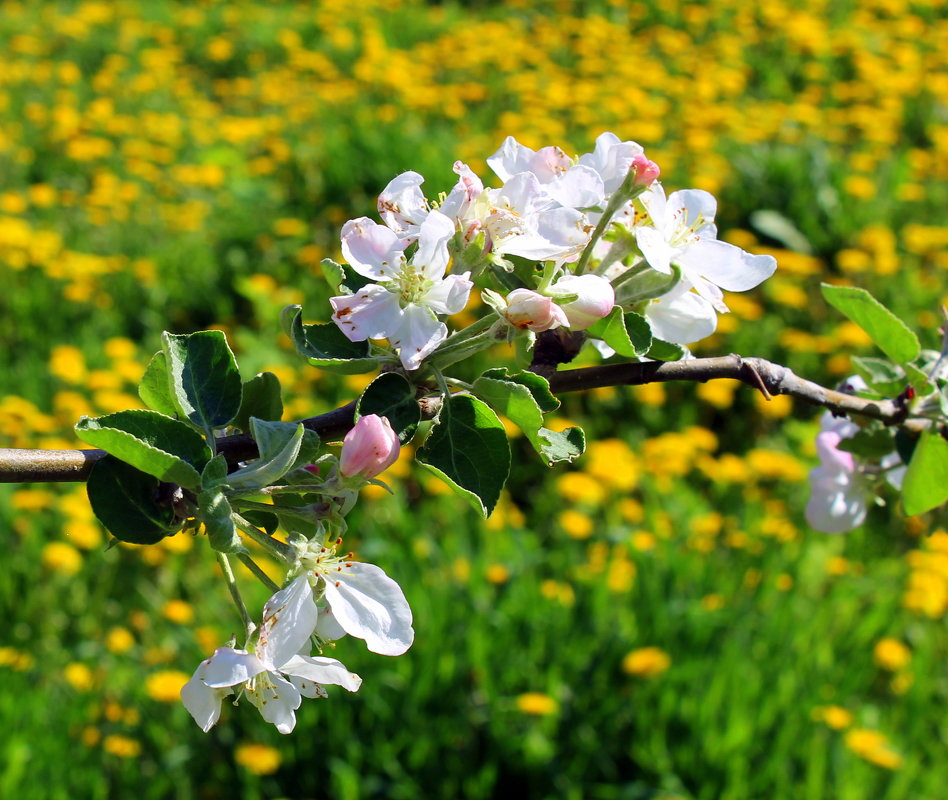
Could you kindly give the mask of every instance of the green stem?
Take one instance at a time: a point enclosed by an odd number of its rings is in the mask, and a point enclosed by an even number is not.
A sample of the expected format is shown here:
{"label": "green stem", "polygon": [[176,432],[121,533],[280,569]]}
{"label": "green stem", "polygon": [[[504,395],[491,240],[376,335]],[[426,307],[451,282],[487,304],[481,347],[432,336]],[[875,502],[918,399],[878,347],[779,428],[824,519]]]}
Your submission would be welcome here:
{"label": "green stem", "polygon": [[[290,564],[294,561],[295,551],[292,547],[276,540],[267,534],[261,531],[238,514],[234,512],[233,517],[235,523],[240,530],[270,553],[285,563]],[[272,510],[272,506],[267,506],[268,511]]]}
{"label": "green stem", "polygon": [[239,560],[266,586],[272,591],[279,591],[281,587],[271,579],[249,555],[245,553],[238,553]]}
{"label": "green stem", "polygon": [[613,194],[610,198],[597,225],[592,234],[589,242],[584,249],[573,273],[579,275],[585,272],[595,245],[604,233],[616,212],[628,201],[635,198],[644,191],[645,187],[635,185],[636,174],[635,170],[630,170],[620,187]]}
{"label": "green stem", "polygon": [[494,326],[498,323],[499,319],[496,313],[491,313],[482,319],[447,339],[443,345],[425,362],[426,366],[435,372],[460,361],[495,344],[496,340]]}
{"label": "green stem", "polygon": [[229,591],[241,617],[245,630],[245,635],[248,640],[253,633],[256,626],[252,621],[240,594],[232,568],[226,554],[218,552],[216,554],[228,586]]}

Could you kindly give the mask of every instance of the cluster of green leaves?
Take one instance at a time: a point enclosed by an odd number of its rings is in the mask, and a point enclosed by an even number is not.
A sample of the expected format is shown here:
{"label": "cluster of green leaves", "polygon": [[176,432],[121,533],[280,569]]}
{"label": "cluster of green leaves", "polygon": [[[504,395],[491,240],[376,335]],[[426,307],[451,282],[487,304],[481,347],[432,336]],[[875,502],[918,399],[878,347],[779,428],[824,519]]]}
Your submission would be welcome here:
{"label": "cluster of green leaves", "polygon": [[[276,483],[293,470],[313,462],[319,453],[319,437],[301,424],[279,422],[283,410],[278,379],[272,373],[262,373],[243,383],[234,356],[221,331],[206,331],[185,335],[163,334],[163,348],[151,359],[138,390],[148,409],[121,411],[94,418],[83,417],[75,428],[80,439],[108,453],[96,462],[87,484],[90,503],[96,515],[119,541],[151,545],[187,526],[204,525],[213,548],[226,553],[242,549],[238,529],[239,518],[232,505],[232,499]],[[224,455],[217,452],[216,432],[226,429],[251,433],[260,454],[251,464],[232,471]]]}
{"label": "cluster of green leaves", "polygon": [[858,435],[844,441],[840,447],[866,459],[878,460],[895,451],[908,467],[902,485],[902,498],[905,512],[910,515],[924,513],[948,502],[948,380],[948,344],[942,352],[923,350],[915,333],[898,317],[864,289],[823,284],[822,291],[827,302],[864,330],[888,358],[854,357],[853,362],[857,371],[870,388],[862,394],[868,398],[880,400],[894,398],[905,404],[907,415],[929,420],[931,424],[916,438],[901,429],[894,431],[874,421],[862,429]]}

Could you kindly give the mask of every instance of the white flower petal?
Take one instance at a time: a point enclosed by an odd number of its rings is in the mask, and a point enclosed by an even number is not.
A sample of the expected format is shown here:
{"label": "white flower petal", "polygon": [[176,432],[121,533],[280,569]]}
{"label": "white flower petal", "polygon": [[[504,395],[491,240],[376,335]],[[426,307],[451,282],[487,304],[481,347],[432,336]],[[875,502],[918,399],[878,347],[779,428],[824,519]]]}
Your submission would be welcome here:
{"label": "white flower petal", "polygon": [[343,295],[330,298],[333,311],[332,320],[350,340],[356,342],[368,339],[388,338],[393,331],[398,330],[402,323],[402,311],[398,295],[377,284],[368,284],[353,295]]}
{"label": "white flower petal", "polygon": [[292,683],[275,672],[266,672],[257,679],[252,686],[245,689],[245,695],[260,712],[265,721],[275,725],[279,732],[285,734],[292,732],[296,723],[295,711],[301,704],[301,693]]}
{"label": "white flower petal", "polygon": [[399,327],[390,333],[388,337],[393,346],[399,348],[399,356],[405,369],[412,370],[419,368],[423,359],[432,353],[448,335],[447,326],[436,318],[434,314],[426,305],[410,304],[403,309]]}
{"label": "white flower petal", "polygon": [[194,720],[205,733],[220,719],[222,699],[232,693],[231,688],[210,688],[201,678],[204,664],[202,663],[191,678],[181,689],[181,697],[183,704]]}
{"label": "white flower petal", "polygon": [[842,533],[859,526],[865,519],[867,512],[867,496],[866,489],[854,474],[842,473],[835,469],[821,466],[811,470],[809,477],[811,493],[805,511],[807,521],[815,530],[827,533]]}
{"label": "white flower petal", "polygon": [[260,630],[257,653],[265,664],[278,668],[286,661],[297,653],[309,639],[315,628],[317,620],[317,609],[314,602],[312,591],[306,576],[300,576],[270,598],[264,607],[263,620]]}
{"label": "white flower petal", "polygon": [[227,647],[222,647],[217,649],[213,655],[202,664],[201,678],[209,687],[218,688],[234,686],[246,682],[258,674],[266,670],[266,666],[256,654]]}
{"label": "white flower petal", "polygon": [[[282,670],[286,675],[310,681],[322,685],[339,685],[351,692],[357,692],[362,683],[361,677],[351,672],[339,661],[332,658],[297,655],[283,666]],[[294,685],[300,686],[294,680]]]}
{"label": "white flower petal", "polygon": [[687,344],[698,341],[710,335],[716,329],[717,315],[712,305],[706,300],[693,292],[685,290],[675,290],[648,304],[646,314],[655,336],[666,341],[681,344]]}
{"label": "white flower petal", "polygon": [[341,238],[342,253],[347,263],[359,274],[376,281],[390,279],[398,273],[404,260],[403,252],[408,243],[399,237],[390,228],[379,224],[366,217],[347,221],[342,229]]}
{"label": "white flower petal", "polygon": [[604,188],[602,179],[596,171],[590,167],[577,165],[543,186],[545,191],[562,206],[575,209],[597,206],[604,200]]}
{"label": "white flower petal", "polygon": [[421,267],[425,276],[430,280],[437,280],[443,277],[450,259],[448,248],[448,243],[455,233],[455,226],[453,221],[439,211],[431,211],[420,228],[418,239],[418,249],[412,259],[412,263],[416,268]]}
{"label": "white flower petal", "polygon": [[487,164],[504,183],[517,173],[529,171],[531,159],[535,154],[533,150],[518,143],[512,136],[508,136],[500,147],[494,154],[487,158]]}
{"label": "white flower petal", "polygon": [[396,176],[386,187],[378,198],[378,211],[386,225],[402,237],[416,236],[420,226],[429,212],[428,204],[420,187],[425,178],[416,172],[409,171]]}
{"label": "white flower petal", "polygon": [[326,575],[325,597],[339,623],[350,635],[364,639],[369,650],[384,655],[399,655],[408,650],[414,639],[411,610],[400,587],[377,566],[363,563],[355,563],[339,572]]}
{"label": "white flower petal", "polygon": [[423,304],[438,314],[454,314],[463,310],[468,300],[473,284],[469,279],[470,273],[466,272],[461,274],[452,274],[437,282],[425,295],[423,299]]}
{"label": "white flower petal", "polygon": [[776,260],[770,255],[752,255],[731,244],[716,240],[703,239],[690,247],[678,257],[677,261],[683,268],[708,279],[723,289],[737,292],[749,290],[773,275],[777,266]]}
{"label": "white flower petal", "polygon": [[635,227],[634,232],[637,244],[648,264],[656,270],[665,274],[672,274],[671,261],[679,252],[669,244],[663,232],[653,227],[644,225]]}
{"label": "white flower petal", "polygon": [[325,606],[318,609],[319,614],[315,633],[321,639],[327,641],[332,641],[341,638],[346,635],[346,631],[341,627],[329,607]]}

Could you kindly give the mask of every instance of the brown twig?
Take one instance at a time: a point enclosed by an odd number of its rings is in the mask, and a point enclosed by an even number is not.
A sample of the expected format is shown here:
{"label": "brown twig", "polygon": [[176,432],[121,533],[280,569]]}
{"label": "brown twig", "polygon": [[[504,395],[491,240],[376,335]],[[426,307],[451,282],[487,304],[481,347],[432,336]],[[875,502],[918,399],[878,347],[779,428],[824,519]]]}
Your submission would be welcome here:
{"label": "brown twig", "polygon": [[[631,385],[676,381],[705,381],[717,379],[736,379],[768,395],[788,395],[840,415],[857,415],[880,420],[886,424],[920,428],[926,424],[923,420],[908,420],[907,407],[893,400],[873,401],[836,391],[799,377],[788,368],[760,358],[744,358],[733,354],[728,356],[669,362],[651,362],[616,364],[558,371],[550,376],[550,388],[555,394],[610,386]],[[0,483],[65,482],[86,480],[95,462],[105,454],[102,450],[50,450],[0,449]],[[324,439],[340,438],[353,426],[355,402],[321,415],[301,421],[306,427],[317,432]],[[218,439],[217,448],[232,464],[258,456],[251,436],[242,434]],[[419,401],[424,419],[433,419],[440,407],[440,397],[425,397]]]}

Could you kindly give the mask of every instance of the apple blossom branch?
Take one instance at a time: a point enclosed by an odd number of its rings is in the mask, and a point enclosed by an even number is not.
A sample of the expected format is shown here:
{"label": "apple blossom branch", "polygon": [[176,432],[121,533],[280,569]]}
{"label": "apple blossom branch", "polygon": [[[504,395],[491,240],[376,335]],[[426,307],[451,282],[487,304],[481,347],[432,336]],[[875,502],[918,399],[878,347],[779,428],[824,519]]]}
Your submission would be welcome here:
{"label": "apple blossom branch", "polygon": [[[676,381],[704,382],[719,379],[735,379],[760,391],[766,397],[783,394],[829,410],[838,415],[857,415],[919,430],[927,424],[922,419],[909,419],[907,405],[899,400],[869,400],[830,389],[796,375],[788,368],[761,358],[746,358],[733,354],[727,356],[668,362],[659,361],[606,365],[557,371],[549,376],[551,390],[556,394],[611,386],[634,385]],[[55,482],[81,482],[87,479],[96,461],[106,454],[100,450],[0,449],[0,483]],[[355,401],[329,412],[303,420],[304,426],[328,440],[339,439],[354,425]],[[220,438],[217,449],[232,463],[257,457],[256,445],[248,434]],[[440,396],[419,399],[423,418],[432,420],[440,408]]]}

